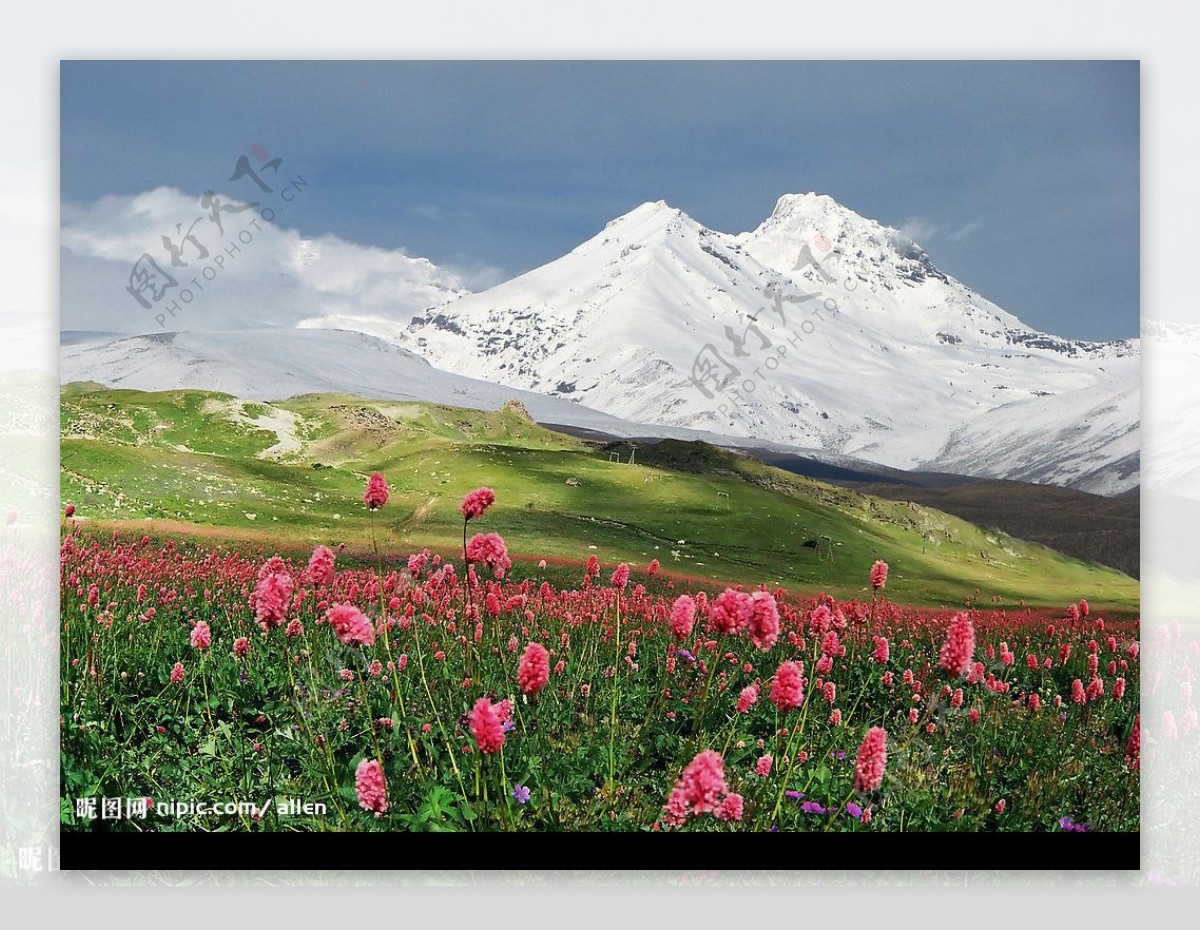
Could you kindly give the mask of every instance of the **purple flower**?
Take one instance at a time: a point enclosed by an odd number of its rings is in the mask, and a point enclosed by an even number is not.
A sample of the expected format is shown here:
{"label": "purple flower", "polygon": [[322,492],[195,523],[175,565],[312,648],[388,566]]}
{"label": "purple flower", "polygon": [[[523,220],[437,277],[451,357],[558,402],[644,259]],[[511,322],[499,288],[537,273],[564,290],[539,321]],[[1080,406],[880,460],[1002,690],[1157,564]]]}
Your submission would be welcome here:
{"label": "purple flower", "polygon": [[1088,825],[1074,822],[1072,817],[1068,815],[1061,818],[1058,822],[1062,830],[1066,832],[1089,832],[1090,828]]}
{"label": "purple flower", "polygon": [[531,793],[528,787],[520,785],[515,785],[511,793],[512,797],[520,804],[523,805],[529,800]]}
{"label": "purple flower", "polygon": [[676,653],[679,656],[690,662],[694,663],[696,661],[694,655],[689,651],[685,649],[678,649]]}
{"label": "purple flower", "polygon": [[857,804],[853,802],[848,802],[846,805],[846,810],[849,815],[857,819],[861,818],[863,814],[863,809]]}
{"label": "purple flower", "polygon": [[510,720],[506,720],[502,725],[502,733],[508,733],[516,729],[516,725]]}
{"label": "purple flower", "polygon": [[844,761],[846,757],[846,752],[841,750],[834,750],[836,751],[831,751],[830,755],[837,761]]}
{"label": "purple flower", "polygon": [[804,798],[804,793],[799,791],[793,790],[785,790],[785,796],[793,800],[800,800]]}
{"label": "purple flower", "polygon": [[818,802],[809,800],[811,801],[805,801],[801,808],[803,812],[811,814],[824,814],[828,813],[828,810],[821,806]]}

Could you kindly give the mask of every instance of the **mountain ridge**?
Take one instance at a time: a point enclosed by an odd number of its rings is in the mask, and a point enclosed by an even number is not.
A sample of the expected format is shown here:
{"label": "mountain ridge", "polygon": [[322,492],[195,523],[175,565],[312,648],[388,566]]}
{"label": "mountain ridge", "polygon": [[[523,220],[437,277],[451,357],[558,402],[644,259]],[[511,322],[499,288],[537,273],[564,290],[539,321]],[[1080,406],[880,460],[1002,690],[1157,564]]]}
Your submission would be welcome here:
{"label": "mountain ridge", "polygon": [[[1140,480],[1127,441],[1111,448],[1098,438],[1110,432],[1136,440],[1138,425],[1120,399],[1137,390],[1139,341],[1089,342],[1040,333],[937,268],[922,248],[898,231],[862,217],[823,194],[781,196],[772,214],[755,229],[734,235],[712,230],[662,200],[639,205],[560,258],[494,287],[413,316],[408,326],[390,337],[445,369],[532,391],[570,397],[626,420],[694,428],[860,457],[893,467],[956,470],[980,466],[962,448],[961,432],[985,413],[1040,398],[1085,393],[1110,414],[1078,448],[1060,448],[1070,411],[1060,417],[1049,400],[1025,408],[1030,417],[991,418],[1005,433],[1000,446],[1032,451],[1032,459],[1071,460],[1071,469],[1002,462],[989,476],[1060,483],[1109,494],[1127,491]],[[1086,450],[1090,467],[1078,466]]]}

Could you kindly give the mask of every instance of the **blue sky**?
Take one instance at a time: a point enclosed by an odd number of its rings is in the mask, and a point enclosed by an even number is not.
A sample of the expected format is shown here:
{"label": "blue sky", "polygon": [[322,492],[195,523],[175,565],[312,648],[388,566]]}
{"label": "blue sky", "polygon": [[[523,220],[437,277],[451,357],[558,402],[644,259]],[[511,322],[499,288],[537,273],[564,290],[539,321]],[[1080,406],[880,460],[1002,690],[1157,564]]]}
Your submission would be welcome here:
{"label": "blue sky", "polygon": [[64,62],[61,67],[61,195],[65,204],[88,204],[106,195],[129,196],[165,185],[196,195],[226,183],[237,156],[258,142],[311,185],[288,221],[308,237],[330,234],[361,245],[404,250],[454,268],[477,288],[554,260],[642,201],[664,199],[712,228],[734,233],[757,226],[783,193],[816,191],[913,236],[939,266],[1033,326],[1070,337],[1104,339],[1136,336],[1139,328],[1139,65],[1135,62],[492,62]]}

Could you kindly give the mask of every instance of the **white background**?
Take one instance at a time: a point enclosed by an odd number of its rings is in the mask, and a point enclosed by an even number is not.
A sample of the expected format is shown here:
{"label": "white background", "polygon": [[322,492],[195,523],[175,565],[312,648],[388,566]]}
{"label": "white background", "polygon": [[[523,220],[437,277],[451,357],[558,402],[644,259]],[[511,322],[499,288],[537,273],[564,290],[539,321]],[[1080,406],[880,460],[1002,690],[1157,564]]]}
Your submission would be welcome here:
{"label": "white background", "polygon": [[[1125,58],[1142,60],[1143,316],[1158,319],[1198,319],[1188,275],[1194,264],[1198,169],[1196,16],[1182,4],[1101,2],[1053,7],[1044,1],[996,4],[863,2],[840,4],[606,2],[579,6],[561,2],[415,5],[394,3],[206,2],[12,5],[4,12],[0,134],[0,262],[4,286],[0,314],[0,369],[29,366],[51,372],[57,369],[58,59],[67,58]],[[303,927],[322,921],[398,923],[425,920],[476,926],[637,923],[708,926],[782,921],[808,924],[827,921],[993,925],[1036,918],[1077,922],[1103,914],[1106,927],[1183,905],[1159,888],[1019,887],[1038,880],[1030,872],[999,887],[699,889],[457,889],[451,892],[417,888],[217,889],[95,889],[48,878],[29,890],[3,889],[6,925],[59,915],[92,920],[101,912],[121,919],[191,926],[220,919],[216,908],[236,908],[237,917]],[[765,852],[758,862],[664,862],[686,868],[820,868],[819,839],[789,837],[785,855]],[[916,842],[905,868],[960,868],[968,863],[938,861],[937,845]],[[1147,363],[1144,406],[1170,402],[1171,385],[1157,384]],[[1176,532],[1153,512],[1144,518],[1144,534]],[[15,629],[0,608],[0,648],[12,648]],[[1155,591],[1144,588],[1145,624],[1171,619],[1155,616]],[[1080,860],[1012,864],[1033,869],[1081,867]],[[462,862],[463,866],[523,867],[517,846],[511,863]],[[919,881],[912,872],[877,877],[883,884]],[[46,487],[57,488],[56,461],[46,461]],[[44,724],[51,739],[56,722],[52,707]],[[603,848],[581,837],[589,858]],[[1147,793],[1156,773],[1146,768]],[[407,840],[396,837],[398,859]]]}

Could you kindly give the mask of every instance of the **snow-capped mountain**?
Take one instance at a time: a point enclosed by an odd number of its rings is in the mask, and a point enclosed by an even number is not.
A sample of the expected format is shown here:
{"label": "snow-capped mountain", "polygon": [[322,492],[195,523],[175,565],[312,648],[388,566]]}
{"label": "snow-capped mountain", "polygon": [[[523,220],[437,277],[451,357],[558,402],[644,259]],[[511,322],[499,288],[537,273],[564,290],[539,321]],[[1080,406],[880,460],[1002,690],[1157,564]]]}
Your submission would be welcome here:
{"label": "snow-capped mountain", "polygon": [[1172,322],[1144,321],[1142,334],[1149,377],[1145,403],[1147,466],[1145,478],[1145,489],[1200,501],[1200,384],[1195,376],[1200,364],[1200,325]]}
{"label": "snow-capped mountain", "polygon": [[1109,494],[1128,490],[1139,483],[1139,341],[1092,343],[1039,333],[935,267],[917,243],[821,195],[785,195],[759,228],[736,235],[711,230],[662,201],[640,205],[565,256],[502,284],[425,311],[392,338],[448,371],[571,400],[632,422],[689,428],[846,455],[900,468],[920,468],[1064,484]]}

